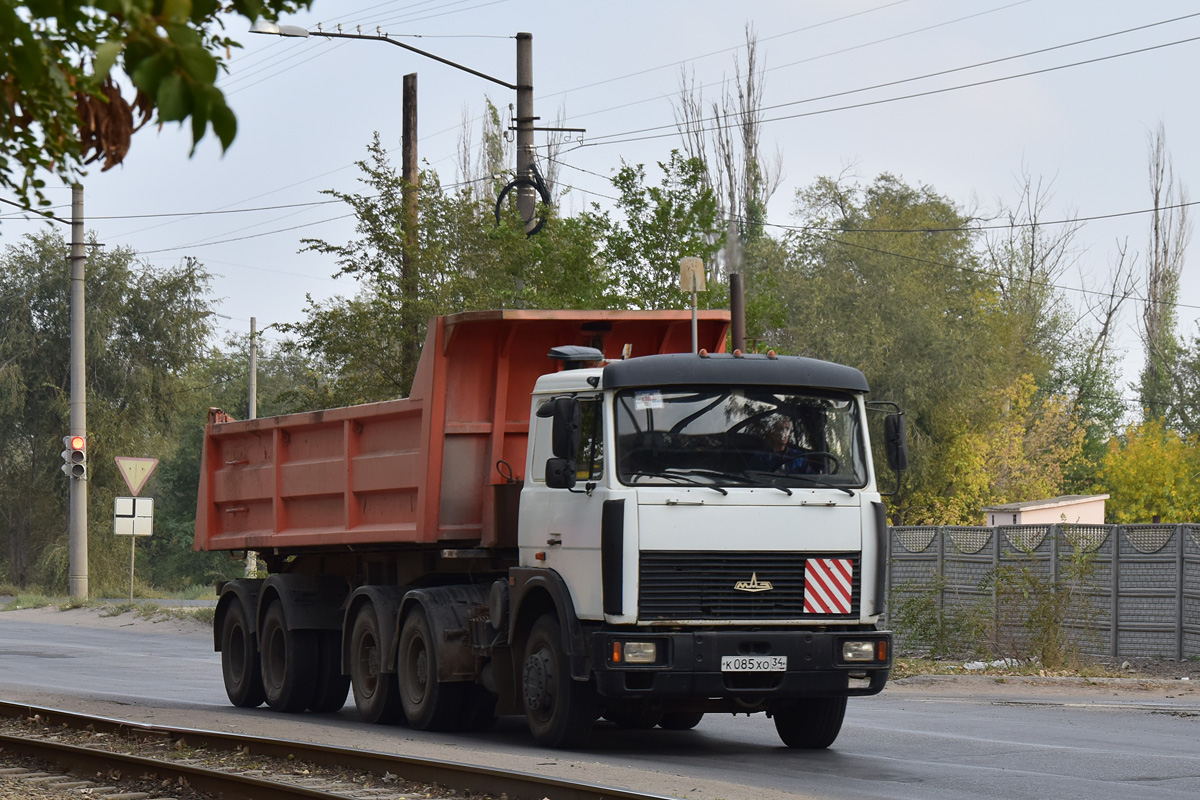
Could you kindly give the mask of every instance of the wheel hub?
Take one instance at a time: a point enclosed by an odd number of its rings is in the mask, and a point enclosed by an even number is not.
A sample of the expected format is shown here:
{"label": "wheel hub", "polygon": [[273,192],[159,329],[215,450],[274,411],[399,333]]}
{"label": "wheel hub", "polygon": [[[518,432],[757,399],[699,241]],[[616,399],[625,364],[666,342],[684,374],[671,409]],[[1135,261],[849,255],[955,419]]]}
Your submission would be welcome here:
{"label": "wheel hub", "polygon": [[524,692],[526,707],[531,710],[547,713],[553,708],[553,664],[550,655],[543,650],[538,651],[527,657],[523,673]]}

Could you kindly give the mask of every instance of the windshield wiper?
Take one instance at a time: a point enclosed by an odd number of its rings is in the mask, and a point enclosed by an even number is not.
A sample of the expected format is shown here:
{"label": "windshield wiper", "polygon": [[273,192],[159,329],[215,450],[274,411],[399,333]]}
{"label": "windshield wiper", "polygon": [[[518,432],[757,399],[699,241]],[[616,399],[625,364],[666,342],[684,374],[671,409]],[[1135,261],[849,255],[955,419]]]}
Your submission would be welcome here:
{"label": "windshield wiper", "polygon": [[[801,474],[785,474],[753,470],[744,472],[747,477],[757,479],[788,480],[795,480],[804,481],[813,486],[840,490],[853,497],[855,492],[846,487],[824,481],[816,476]],[[762,485],[771,486],[786,491],[790,497],[791,491],[782,486],[765,480],[761,480]]]}
{"label": "windshield wiper", "polygon": [[777,489],[783,492],[788,496],[792,496],[793,492],[787,487],[766,478],[777,479],[784,476],[774,473],[759,471],[748,471],[744,473],[748,482],[752,485]]}
{"label": "windshield wiper", "polygon": [[700,481],[683,474],[663,472],[637,471],[624,474],[630,478],[642,477],[657,478],[664,478],[677,481],[683,483],[711,489],[724,495],[728,495],[727,490],[720,486]]}

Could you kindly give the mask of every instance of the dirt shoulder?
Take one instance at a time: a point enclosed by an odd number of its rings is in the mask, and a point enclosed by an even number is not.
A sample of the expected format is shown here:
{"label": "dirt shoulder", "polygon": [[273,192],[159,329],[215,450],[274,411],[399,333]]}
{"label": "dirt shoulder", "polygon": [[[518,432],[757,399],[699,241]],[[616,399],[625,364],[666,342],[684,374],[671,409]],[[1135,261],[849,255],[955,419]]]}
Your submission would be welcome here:
{"label": "dirt shoulder", "polygon": [[[0,619],[28,622],[38,624],[62,625],[103,629],[116,629],[184,635],[211,636],[211,624],[202,618],[205,608],[165,606],[152,602],[131,606],[127,603],[61,609],[56,606],[0,610]],[[4,600],[0,599],[0,609]]]}

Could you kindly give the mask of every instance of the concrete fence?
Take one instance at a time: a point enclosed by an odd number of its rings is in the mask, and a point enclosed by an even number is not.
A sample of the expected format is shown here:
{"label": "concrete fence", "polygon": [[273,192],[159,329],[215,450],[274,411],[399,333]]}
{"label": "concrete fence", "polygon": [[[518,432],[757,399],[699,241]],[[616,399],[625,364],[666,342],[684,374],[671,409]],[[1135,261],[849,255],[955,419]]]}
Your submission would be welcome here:
{"label": "concrete fence", "polygon": [[1004,565],[1030,570],[1047,585],[1062,586],[1079,556],[1087,553],[1086,581],[1072,586],[1080,594],[1062,622],[1081,653],[1114,658],[1159,656],[1181,660],[1200,656],[1200,525],[1055,525],[984,527],[891,527],[888,539],[888,615],[893,615],[904,598],[932,591],[938,610],[987,609],[996,627],[1019,626],[1019,621],[1005,618],[993,576]]}

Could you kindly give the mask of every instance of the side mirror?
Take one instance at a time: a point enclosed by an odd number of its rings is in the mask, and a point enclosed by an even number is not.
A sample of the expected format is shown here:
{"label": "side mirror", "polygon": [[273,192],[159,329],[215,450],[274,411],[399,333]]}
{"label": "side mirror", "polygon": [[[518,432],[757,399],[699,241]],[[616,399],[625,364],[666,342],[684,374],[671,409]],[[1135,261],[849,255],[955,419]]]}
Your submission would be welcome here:
{"label": "side mirror", "polygon": [[556,457],[547,459],[545,475],[545,481],[548,488],[557,489],[572,489],[577,483],[577,470],[575,461],[571,459]]}
{"label": "side mirror", "polygon": [[552,438],[552,451],[556,458],[574,461],[577,455],[580,440],[581,418],[581,405],[576,397],[558,397],[551,400],[553,421]]}
{"label": "side mirror", "polygon": [[898,473],[908,469],[908,455],[905,417],[901,414],[889,414],[885,419],[884,428],[885,450],[889,468]]}

